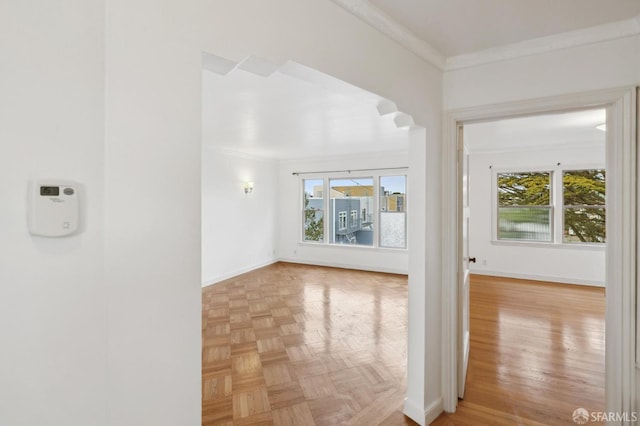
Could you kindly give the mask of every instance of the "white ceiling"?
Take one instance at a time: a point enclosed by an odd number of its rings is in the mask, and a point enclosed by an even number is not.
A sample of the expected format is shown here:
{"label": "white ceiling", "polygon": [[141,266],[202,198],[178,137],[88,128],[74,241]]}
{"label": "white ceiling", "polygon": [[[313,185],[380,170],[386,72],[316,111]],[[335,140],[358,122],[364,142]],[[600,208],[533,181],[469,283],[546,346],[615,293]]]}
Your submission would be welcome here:
{"label": "white ceiling", "polygon": [[[395,112],[394,105],[380,97],[298,64],[289,63],[265,76],[247,71],[256,59],[238,65],[225,75],[203,70],[203,142],[205,146],[245,155],[276,159],[295,159],[383,153],[408,151],[408,127],[397,127],[405,124],[403,113]],[[599,109],[507,119],[497,121],[467,124],[464,128],[464,140],[471,153],[537,150],[562,147],[598,146],[604,150],[606,133],[595,128],[606,121],[606,110]]]}
{"label": "white ceiling", "polygon": [[[281,159],[340,156],[354,154],[397,151],[406,152],[408,148],[408,128],[398,128],[394,120],[398,113],[380,114],[377,108],[384,99],[363,90],[341,83],[334,84],[329,76],[321,75],[321,81],[328,84],[317,84],[277,71],[266,77],[242,70],[239,66],[224,76],[203,70],[203,142],[205,146],[266,158]],[[301,75],[309,73],[301,67],[290,63],[288,69]]]}
{"label": "white ceiling", "polygon": [[538,149],[559,148],[564,147],[597,146],[604,148],[605,144],[606,132],[596,129],[596,126],[606,122],[606,110],[600,109],[557,114],[534,116],[471,124],[464,126],[464,137],[465,143],[470,153],[511,151],[518,150],[522,151]]}
{"label": "white ceiling", "polygon": [[532,39],[629,19],[640,15],[640,0],[369,0],[369,2],[447,57],[473,52]]}

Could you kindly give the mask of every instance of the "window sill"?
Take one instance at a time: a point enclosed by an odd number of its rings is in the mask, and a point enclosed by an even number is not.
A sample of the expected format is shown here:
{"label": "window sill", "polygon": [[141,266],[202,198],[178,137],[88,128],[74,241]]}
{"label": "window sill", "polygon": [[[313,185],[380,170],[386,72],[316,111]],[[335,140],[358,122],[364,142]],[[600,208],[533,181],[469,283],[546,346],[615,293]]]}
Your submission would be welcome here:
{"label": "window sill", "polygon": [[358,245],[338,244],[302,241],[297,244],[300,246],[307,246],[320,247],[335,248],[351,250],[358,250],[356,249],[369,250],[395,252],[408,252],[407,248],[376,247],[372,246]]}
{"label": "window sill", "polygon": [[590,251],[606,251],[606,244],[573,243],[562,243],[544,242],[516,241],[494,240],[490,244],[497,246],[526,247],[536,248],[553,249],[585,250]]}

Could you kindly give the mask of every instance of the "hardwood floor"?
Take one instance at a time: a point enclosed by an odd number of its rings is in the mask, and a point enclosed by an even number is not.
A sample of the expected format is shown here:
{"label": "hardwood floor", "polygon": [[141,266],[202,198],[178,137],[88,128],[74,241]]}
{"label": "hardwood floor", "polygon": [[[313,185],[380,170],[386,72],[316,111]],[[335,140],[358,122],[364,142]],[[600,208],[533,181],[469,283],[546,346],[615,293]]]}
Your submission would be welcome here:
{"label": "hardwood floor", "polygon": [[405,392],[406,372],[407,300],[407,280],[405,276],[278,263],[206,288],[203,292],[203,386],[202,393],[203,425],[416,425],[401,412]]}
{"label": "hardwood floor", "polygon": [[[407,280],[404,276],[279,263],[203,289],[203,425],[416,425],[401,413],[406,384]],[[572,411],[580,406],[590,411],[602,411],[604,406],[604,316],[605,302],[603,289],[479,276],[473,276],[471,282],[471,350],[466,393],[455,414],[442,414],[433,425],[572,425]]]}
{"label": "hardwood floor", "polygon": [[582,407],[590,411],[604,411],[604,320],[605,304],[604,289],[480,276],[473,276],[471,283],[471,328],[470,359],[465,397],[459,404],[456,414],[442,414],[432,425],[510,425],[515,424],[538,425],[575,425],[571,415],[576,408]]}

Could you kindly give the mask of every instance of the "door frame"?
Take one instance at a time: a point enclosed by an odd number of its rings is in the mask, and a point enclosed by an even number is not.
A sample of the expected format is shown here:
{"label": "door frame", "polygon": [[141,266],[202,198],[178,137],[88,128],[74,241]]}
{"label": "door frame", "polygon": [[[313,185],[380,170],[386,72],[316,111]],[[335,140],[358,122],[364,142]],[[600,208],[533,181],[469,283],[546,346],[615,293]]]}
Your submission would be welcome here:
{"label": "door frame", "polygon": [[637,164],[636,128],[637,94],[635,86],[596,91],[445,111],[443,127],[443,141],[442,246],[443,250],[442,325],[442,387],[443,407],[446,412],[455,412],[458,400],[458,386],[457,367],[458,351],[457,342],[459,306],[458,281],[459,190],[458,167],[458,126],[472,123],[533,115],[599,108],[607,108],[606,166],[607,170],[607,204],[606,303],[605,385],[606,411],[621,413],[635,412],[636,374],[636,291],[637,237],[638,209],[636,192]]}

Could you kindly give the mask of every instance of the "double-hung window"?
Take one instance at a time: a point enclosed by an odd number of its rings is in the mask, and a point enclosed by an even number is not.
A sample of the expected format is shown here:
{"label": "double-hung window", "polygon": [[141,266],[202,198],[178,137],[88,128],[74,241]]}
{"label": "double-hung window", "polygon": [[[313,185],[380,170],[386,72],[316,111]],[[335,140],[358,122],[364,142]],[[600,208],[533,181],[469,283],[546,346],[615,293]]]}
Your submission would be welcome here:
{"label": "double-hung window", "polygon": [[572,170],[563,172],[563,196],[564,212],[563,243],[604,243],[606,235],[605,179],[606,174],[604,169],[589,169],[587,170]]}
{"label": "double-hung window", "polygon": [[605,179],[606,174],[604,169],[586,169],[572,170],[567,169],[552,171],[502,172],[496,173],[497,201],[497,240],[532,242],[567,243],[605,243],[606,215]]}
{"label": "double-hung window", "polygon": [[551,172],[514,172],[510,173],[498,173],[497,177],[498,195],[498,240],[539,241],[551,242],[553,237],[552,220],[553,208],[551,204]]}
{"label": "double-hung window", "polygon": [[303,241],[310,242],[324,242],[324,200],[323,202],[324,183],[322,179],[312,179],[308,180],[303,180]]}

